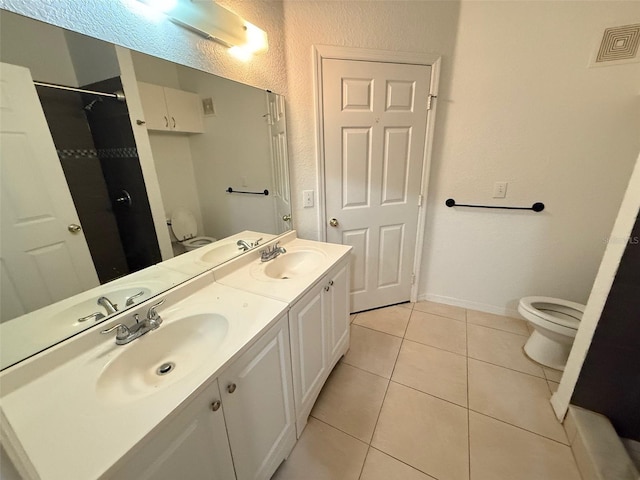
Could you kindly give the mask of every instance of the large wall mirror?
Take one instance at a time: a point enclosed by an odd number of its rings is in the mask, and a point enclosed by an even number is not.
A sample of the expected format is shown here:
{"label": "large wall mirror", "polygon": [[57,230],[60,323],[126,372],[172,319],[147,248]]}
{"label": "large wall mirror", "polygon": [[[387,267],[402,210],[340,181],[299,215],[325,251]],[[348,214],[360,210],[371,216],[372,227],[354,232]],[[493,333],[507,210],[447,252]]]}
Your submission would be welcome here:
{"label": "large wall mirror", "polygon": [[291,229],[285,110],[282,96],[107,43],[2,10],[0,17],[0,95],[1,201],[0,368],[6,368],[65,339]]}

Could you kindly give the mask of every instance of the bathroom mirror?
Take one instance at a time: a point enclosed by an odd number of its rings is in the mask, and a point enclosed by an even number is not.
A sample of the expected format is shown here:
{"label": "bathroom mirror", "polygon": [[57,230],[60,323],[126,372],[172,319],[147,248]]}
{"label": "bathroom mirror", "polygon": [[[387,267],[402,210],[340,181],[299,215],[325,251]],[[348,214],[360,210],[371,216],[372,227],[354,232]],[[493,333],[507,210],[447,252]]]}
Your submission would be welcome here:
{"label": "bathroom mirror", "polygon": [[[291,229],[285,110],[283,96],[127,49],[2,10],[0,17],[0,55],[2,79],[1,140],[2,183],[0,368],[7,367],[232,258]],[[77,88],[103,94],[76,92]]]}

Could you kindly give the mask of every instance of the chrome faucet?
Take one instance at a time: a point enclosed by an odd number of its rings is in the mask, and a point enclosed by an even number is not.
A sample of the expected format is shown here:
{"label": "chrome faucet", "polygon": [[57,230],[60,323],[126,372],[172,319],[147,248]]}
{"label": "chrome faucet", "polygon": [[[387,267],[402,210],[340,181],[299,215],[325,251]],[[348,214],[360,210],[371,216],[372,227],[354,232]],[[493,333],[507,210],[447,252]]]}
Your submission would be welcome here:
{"label": "chrome faucet", "polygon": [[237,241],[237,246],[243,251],[248,251],[251,247],[251,245],[245,241],[241,239]]}
{"label": "chrome faucet", "polygon": [[251,243],[249,243],[241,239],[236,242],[237,246],[243,251],[247,251],[250,249],[258,246],[259,242],[263,240],[263,238],[258,238],[255,242]]}
{"label": "chrome faucet", "polygon": [[282,254],[286,253],[286,249],[282,247],[279,247],[279,242],[276,242],[272,247],[268,247],[260,252],[261,254],[261,262],[266,262],[271,260]]}
{"label": "chrome faucet", "polygon": [[106,296],[102,296],[97,300],[97,304],[103,307],[104,307],[107,312],[107,316],[115,313],[118,312],[117,305],[118,304],[113,304]]}
{"label": "chrome faucet", "polygon": [[155,309],[163,304],[165,300],[164,299],[150,307],[144,320],[140,321],[138,313],[133,316],[136,321],[135,325],[129,326],[120,323],[108,329],[102,330],[100,334],[107,334],[115,330],[116,330],[116,345],[123,345],[127,344],[152,330],[156,329],[162,324],[162,319]]}

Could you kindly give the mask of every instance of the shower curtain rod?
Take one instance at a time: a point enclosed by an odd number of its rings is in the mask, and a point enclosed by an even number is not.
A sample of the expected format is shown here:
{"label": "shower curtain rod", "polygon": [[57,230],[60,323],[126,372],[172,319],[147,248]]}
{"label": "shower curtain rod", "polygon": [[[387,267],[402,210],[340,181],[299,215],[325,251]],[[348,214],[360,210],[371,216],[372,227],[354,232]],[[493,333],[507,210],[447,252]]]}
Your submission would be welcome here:
{"label": "shower curtain rod", "polygon": [[34,81],[33,83],[38,86],[53,88],[62,90],[78,92],[88,94],[101,96],[114,98],[120,102],[124,102],[126,97],[122,91],[117,91],[113,93],[107,93],[89,90],[66,86],[62,85],[54,84],[43,82]]}

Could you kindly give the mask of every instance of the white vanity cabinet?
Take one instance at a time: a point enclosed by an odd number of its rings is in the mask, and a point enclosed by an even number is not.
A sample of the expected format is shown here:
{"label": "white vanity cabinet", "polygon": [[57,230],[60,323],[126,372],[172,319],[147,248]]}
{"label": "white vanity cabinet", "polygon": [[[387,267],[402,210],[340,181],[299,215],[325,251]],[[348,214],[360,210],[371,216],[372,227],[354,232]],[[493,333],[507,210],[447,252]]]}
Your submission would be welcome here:
{"label": "white vanity cabinet", "polygon": [[318,281],[311,290],[292,306],[289,313],[292,367],[296,416],[297,437],[301,435],[316,399],[329,374],[339,359],[348,349],[349,341],[349,296],[348,286],[349,274],[348,263],[345,261],[336,266]]}
{"label": "white vanity cabinet", "polygon": [[148,130],[180,132],[185,133],[204,133],[204,128],[200,99],[197,94],[176,89],[142,82],[138,82],[138,88]]}
{"label": "white vanity cabinet", "polygon": [[287,316],[283,316],[275,326],[219,376],[222,400],[237,480],[266,480],[271,477],[279,465],[290,453],[296,441],[289,346],[289,331],[287,323]]}
{"label": "white vanity cabinet", "polygon": [[152,433],[150,440],[131,451],[125,463],[114,474],[104,477],[116,480],[139,480],[143,479],[162,480],[268,480],[293,448],[296,440],[287,318],[283,316],[268,332],[224,370],[215,380],[168,423]]}
{"label": "white vanity cabinet", "polygon": [[192,400],[174,417],[167,423],[151,433],[151,440],[142,443],[131,451],[119,468],[113,473],[105,475],[104,479],[125,480],[140,480],[144,479],[163,480],[198,480],[202,479],[219,480],[234,480],[235,476],[218,385],[218,381],[214,380],[208,387]]}

